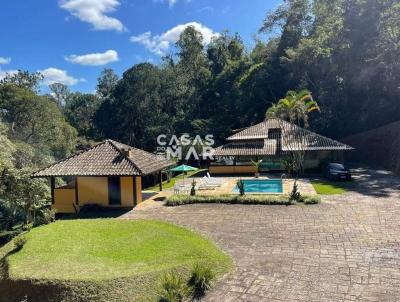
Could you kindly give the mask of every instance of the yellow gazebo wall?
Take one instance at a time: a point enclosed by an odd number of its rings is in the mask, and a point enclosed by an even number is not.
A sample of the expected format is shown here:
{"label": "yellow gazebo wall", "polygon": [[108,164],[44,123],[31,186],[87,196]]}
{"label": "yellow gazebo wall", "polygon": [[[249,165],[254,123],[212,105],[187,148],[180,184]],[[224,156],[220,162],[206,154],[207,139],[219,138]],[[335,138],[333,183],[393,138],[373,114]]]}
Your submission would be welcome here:
{"label": "yellow gazebo wall", "polygon": [[133,184],[133,177],[122,177],[120,178],[121,192],[121,206],[124,207],[133,207],[134,205],[134,198],[133,193],[134,195]]}
{"label": "yellow gazebo wall", "polygon": [[138,204],[142,202],[142,185],[141,178],[142,177],[139,176],[135,177],[121,177],[121,206],[124,207],[131,207],[135,206],[134,189],[133,181],[135,178],[136,184],[135,182],[136,188],[136,204]]}
{"label": "yellow gazebo wall", "polygon": [[79,206],[83,206],[87,204],[96,204],[105,207],[109,205],[108,186],[108,177],[77,177],[78,189],[78,198]]}
{"label": "yellow gazebo wall", "polygon": [[142,178],[140,177],[135,177],[136,179],[136,189],[137,195],[136,193],[137,197],[137,204],[140,204],[142,201]]}
{"label": "yellow gazebo wall", "polygon": [[[121,193],[121,205],[109,205],[108,182],[108,177],[77,177],[78,189],[78,194],[79,208],[87,204],[96,204],[105,207],[134,207],[135,203],[133,177],[127,176],[120,177]],[[76,197],[75,189],[67,188],[58,188],[54,190],[54,201],[53,208],[57,210],[60,213],[74,213],[75,211],[73,204],[75,203],[75,195]],[[142,185],[141,176],[135,177],[136,199],[136,204],[142,203]]]}
{"label": "yellow gazebo wall", "polygon": [[75,189],[71,189],[59,188],[54,190],[54,201],[55,201],[52,207],[55,210],[59,213],[75,213],[74,205],[75,201]]}

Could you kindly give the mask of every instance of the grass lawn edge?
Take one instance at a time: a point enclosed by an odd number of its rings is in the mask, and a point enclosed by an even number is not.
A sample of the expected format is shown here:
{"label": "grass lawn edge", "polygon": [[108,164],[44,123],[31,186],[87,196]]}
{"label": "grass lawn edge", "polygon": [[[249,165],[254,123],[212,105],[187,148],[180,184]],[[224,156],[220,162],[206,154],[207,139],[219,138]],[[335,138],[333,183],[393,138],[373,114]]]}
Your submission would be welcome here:
{"label": "grass lawn edge", "polygon": [[[12,242],[0,248],[1,261],[4,265],[2,266],[3,274],[0,274],[0,292],[2,296],[7,297],[8,301],[22,301],[17,299],[26,296],[32,297],[29,301],[130,301],[147,301],[156,299],[159,291],[160,280],[164,273],[171,272],[188,277],[191,269],[196,262],[211,262],[218,280],[232,270],[234,266],[231,257],[209,238],[192,230],[161,221],[155,220],[139,220],[133,222],[145,222],[156,223],[159,225],[171,226],[193,236],[210,245],[217,251],[221,257],[216,257],[217,261],[210,261],[206,256],[203,260],[189,259],[177,265],[170,266],[166,269],[162,268],[157,269],[151,272],[145,272],[126,277],[106,279],[95,279],[75,280],[59,278],[48,279],[44,278],[29,278],[29,276],[18,276],[14,277],[3,270],[10,265],[8,257],[4,257],[12,248]],[[101,221],[105,219],[94,219],[90,221]],[[48,293],[48,295],[43,295],[43,293]]]}

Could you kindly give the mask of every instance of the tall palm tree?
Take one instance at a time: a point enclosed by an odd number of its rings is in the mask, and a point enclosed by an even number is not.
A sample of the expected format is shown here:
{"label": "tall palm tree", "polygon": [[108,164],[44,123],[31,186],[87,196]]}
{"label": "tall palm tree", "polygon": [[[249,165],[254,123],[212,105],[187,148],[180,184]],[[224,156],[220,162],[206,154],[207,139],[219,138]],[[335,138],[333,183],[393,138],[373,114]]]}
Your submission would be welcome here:
{"label": "tall palm tree", "polygon": [[319,111],[320,109],[317,102],[313,98],[310,91],[306,89],[304,89],[299,92],[293,91],[288,91],[285,98],[279,100],[278,103],[274,104],[267,110],[266,115],[267,118],[280,118],[291,122],[306,128],[309,126],[308,121],[308,114],[311,112],[316,110]]}

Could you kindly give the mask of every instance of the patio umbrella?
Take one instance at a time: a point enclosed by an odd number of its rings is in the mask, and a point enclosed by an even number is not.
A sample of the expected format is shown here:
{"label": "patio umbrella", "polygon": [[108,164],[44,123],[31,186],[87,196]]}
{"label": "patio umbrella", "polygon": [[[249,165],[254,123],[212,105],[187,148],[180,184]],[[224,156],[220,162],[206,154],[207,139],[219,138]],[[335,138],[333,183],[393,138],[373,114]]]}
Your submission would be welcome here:
{"label": "patio umbrella", "polygon": [[184,182],[185,171],[186,172],[199,170],[197,168],[183,164],[178,166],[177,166],[171,169],[170,170],[170,171],[177,172],[183,172],[183,184]]}

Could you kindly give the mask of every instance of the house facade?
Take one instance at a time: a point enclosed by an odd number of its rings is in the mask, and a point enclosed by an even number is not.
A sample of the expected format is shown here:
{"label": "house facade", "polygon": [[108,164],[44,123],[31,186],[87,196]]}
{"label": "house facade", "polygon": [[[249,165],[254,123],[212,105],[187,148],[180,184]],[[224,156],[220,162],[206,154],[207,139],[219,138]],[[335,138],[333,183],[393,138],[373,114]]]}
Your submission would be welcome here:
{"label": "house facade", "polygon": [[214,154],[215,161],[209,165],[209,172],[216,174],[231,174],[252,173],[256,172],[256,168],[252,165],[251,160],[263,159],[260,169],[261,173],[273,170],[285,170],[283,160],[287,158],[292,154],[296,152],[302,152],[304,155],[304,169],[315,169],[328,162],[343,162],[345,157],[345,153],[354,149],[347,145],[305,129],[296,125],[280,119],[274,118],[241,130],[226,139],[228,143],[215,149]]}
{"label": "house facade", "polygon": [[[132,208],[142,202],[142,176],[158,174],[160,182],[160,189],[162,189],[162,182],[161,171],[175,164],[175,163],[166,159],[136,148],[110,140],[107,140],[85,151],[72,156],[34,173],[33,177],[49,178],[51,185],[52,207],[59,213],[75,213],[82,207],[89,204],[94,204],[102,207],[121,208]],[[56,187],[56,178],[63,178],[67,183],[60,187]]]}

